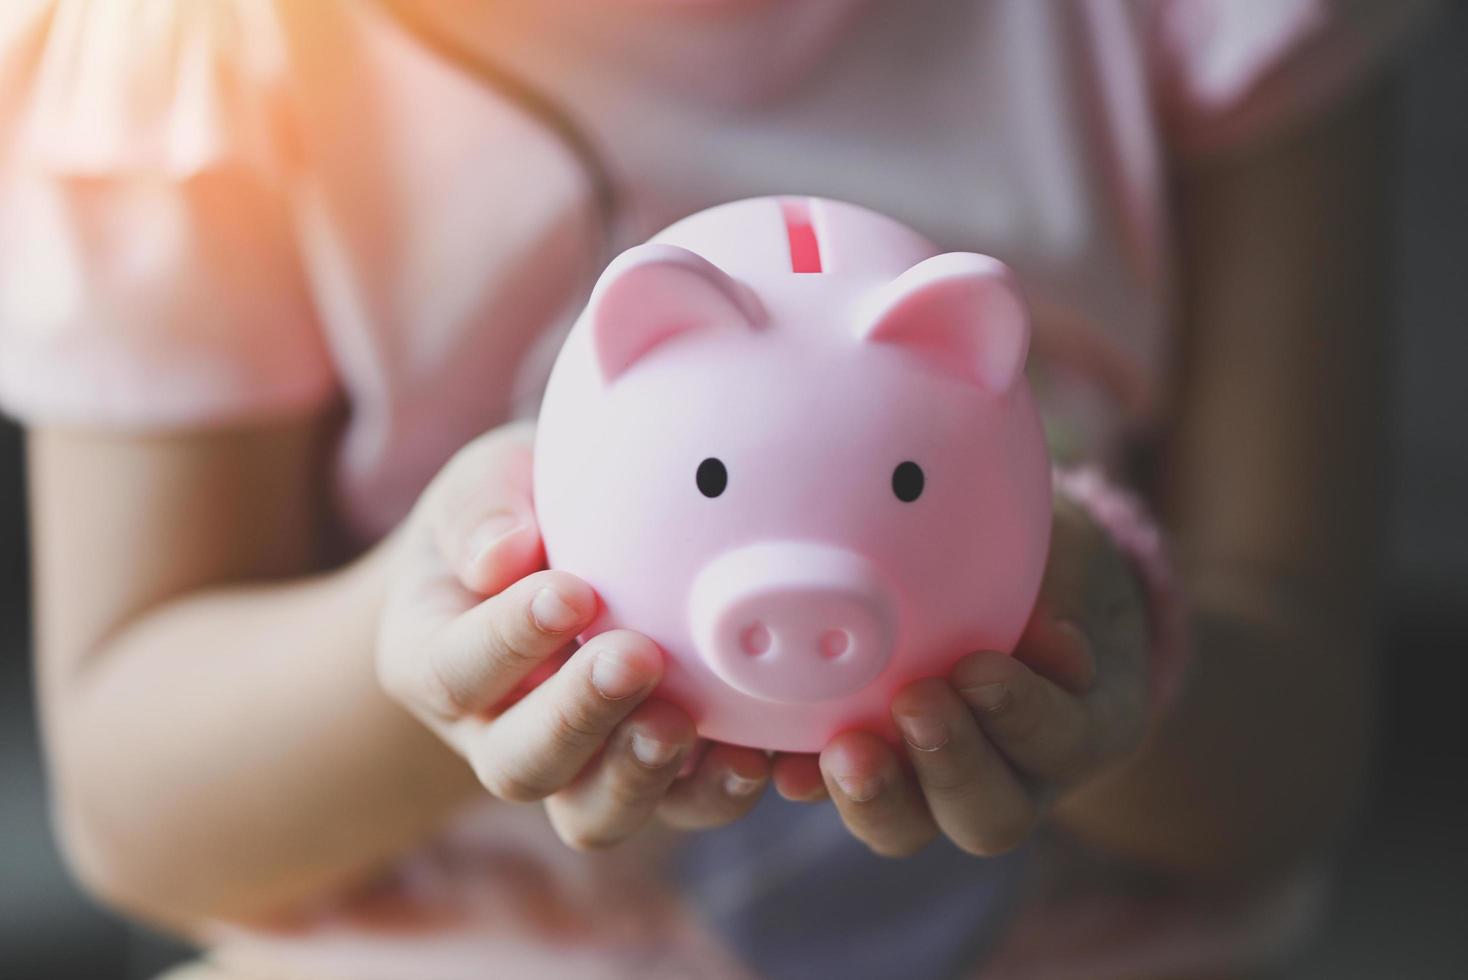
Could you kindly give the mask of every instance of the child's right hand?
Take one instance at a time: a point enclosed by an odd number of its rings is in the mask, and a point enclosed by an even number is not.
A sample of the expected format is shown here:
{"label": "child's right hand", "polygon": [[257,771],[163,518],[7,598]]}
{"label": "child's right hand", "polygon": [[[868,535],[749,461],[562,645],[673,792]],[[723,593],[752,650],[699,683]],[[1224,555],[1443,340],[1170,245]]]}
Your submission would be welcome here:
{"label": "child's right hand", "polygon": [[[687,713],[667,702],[647,697],[661,679],[662,653],[648,638],[626,630],[602,633],[577,650],[574,639],[595,617],[598,601],[590,586],[563,571],[547,571],[530,496],[532,427],[518,424],[494,431],[461,450],[425,492],[393,546],[397,565],[385,602],[378,643],[378,675],[386,691],[467,760],[485,789],[500,799],[518,802],[544,800],[555,830],[568,845],[583,849],[611,846],[629,836],[655,815],[676,827],[705,828],[730,822],[748,812],[766,783],[770,766],[764,752],[721,744],[709,747],[693,764],[695,729]],[[535,685],[569,653],[564,665]]]}

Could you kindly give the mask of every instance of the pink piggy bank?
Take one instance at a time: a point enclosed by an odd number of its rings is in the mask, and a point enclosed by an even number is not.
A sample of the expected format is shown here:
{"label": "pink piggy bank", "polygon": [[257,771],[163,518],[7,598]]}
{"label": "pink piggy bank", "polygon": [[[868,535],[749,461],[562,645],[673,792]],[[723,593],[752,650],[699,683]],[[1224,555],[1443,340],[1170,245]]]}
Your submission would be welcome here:
{"label": "pink piggy bank", "polygon": [[1023,371],[1029,337],[1028,315],[1005,266],[985,255],[945,253],[891,218],[824,198],[761,198],[726,204],[686,218],[610,263],[559,355],[544,399],[535,450],[534,500],[549,562],[595,587],[604,606],[588,636],[615,627],[635,628],[668,654],[661,695],[686,708],[706,738],[772,750],[817,752],[838,731],[857,726],[892,735],[889,704],[897,689],[918,677],[943,675],[968,651],[1013,649],[1036,599],[1047,551],[1051,516],[1050,468],[1037,411]]}

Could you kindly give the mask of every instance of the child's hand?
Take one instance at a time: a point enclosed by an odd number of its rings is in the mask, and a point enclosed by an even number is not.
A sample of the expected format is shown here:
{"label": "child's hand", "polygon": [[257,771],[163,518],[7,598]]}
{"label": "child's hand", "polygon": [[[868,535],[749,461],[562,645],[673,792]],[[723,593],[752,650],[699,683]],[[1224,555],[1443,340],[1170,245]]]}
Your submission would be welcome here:
{"label": "child's hand", "polygon": [[484,788],[504,801],[544,801],[555,829],[570,846],[589,848],[611,845],[631,835],[655,814],[680,827],[711,827],[737,819],[753,805],[769,774],[764,753],[723,745],[713,746],[677,781],[695,746],[694,724],[682,709],[648,696],[662,676],[662,653],[649,639],[628,631],[602,633],[577,650],[573,639],[595,616],[598,600],[589,586],[565,572],[547,571],[530,498],[531,429],[514,425],[487,435],[460,452],[426,491],[397,541],[399,568],[384,605],[377,668],[385,689],[469,762]]}
{"label": "child's hand", "polygon": [[970,854],[990,855],[1010,850],[1027,838],[1047,805],[1137,750],[1147,725],[1147,628],[1143,599],[1134,577],[1107,537],[1076,506],[1057,500],[1051,548],[1040,599],[1013,657],[989,651],[966,656],[945,679],[918,680],[897,694],[891,708],[906,743],[907,766],[888,743],[872,733],[851,732],[836,736],[819,756],[784,756],[775,762],[775,777],[782,794],[799,800],[820,797],[823,784],[852,833],[881,855],[904,855],[918,850],[941,832]]}

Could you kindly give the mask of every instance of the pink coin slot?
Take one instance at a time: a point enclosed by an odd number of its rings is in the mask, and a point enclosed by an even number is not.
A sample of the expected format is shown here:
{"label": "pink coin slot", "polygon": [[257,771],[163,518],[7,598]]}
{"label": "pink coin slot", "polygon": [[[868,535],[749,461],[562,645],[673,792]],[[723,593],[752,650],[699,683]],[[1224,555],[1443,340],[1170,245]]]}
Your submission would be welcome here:
{"label": "pink coin slot", "polygon": [[812,221],[809,203],[806,199],[782,199],[781,208],[785,223],[791,262],[791,271],[795,273],[819,273],[823,271],[819,244]]}

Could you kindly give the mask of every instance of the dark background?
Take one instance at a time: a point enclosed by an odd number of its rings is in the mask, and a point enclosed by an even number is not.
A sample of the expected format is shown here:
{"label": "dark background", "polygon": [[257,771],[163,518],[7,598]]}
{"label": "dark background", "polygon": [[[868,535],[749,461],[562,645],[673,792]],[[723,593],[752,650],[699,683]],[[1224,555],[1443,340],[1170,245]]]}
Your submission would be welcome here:
{"label": "dark background", "polygon": [[[1396,139],[1393,375],[1396,385],[1390,482],[1392,499],[1380,680],[1385,714],[1371,807],[1343,861],[1327,924],[1290,976],[1325,980],[1468,978],[1468,739],[1462,734],[1468,707],[1459,684],[1468,647],[1468,258],[1468,4],[1449,5],[1404,65]],[[49,834],[31,699],[26,614],[21,438],[14,428],[0,427],[0,977],[22,980],[148,978],[179,952],[93,908],[65,876]]]}

